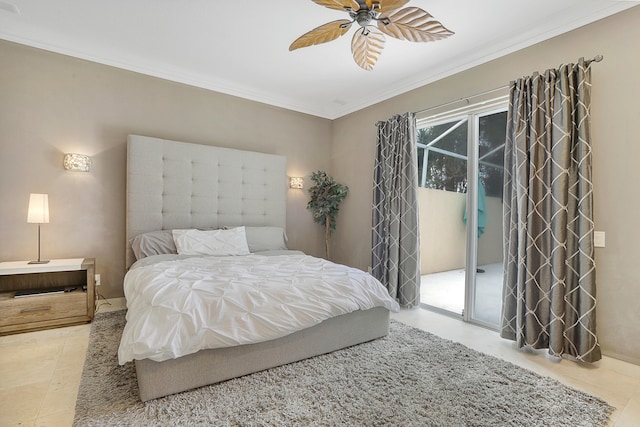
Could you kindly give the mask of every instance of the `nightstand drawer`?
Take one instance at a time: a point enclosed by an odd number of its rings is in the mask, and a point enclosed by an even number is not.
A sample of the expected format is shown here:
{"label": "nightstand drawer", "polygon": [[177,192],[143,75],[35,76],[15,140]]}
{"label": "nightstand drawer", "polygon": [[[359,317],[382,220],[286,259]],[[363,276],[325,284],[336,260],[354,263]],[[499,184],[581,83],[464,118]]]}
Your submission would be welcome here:
{"label": "nightstand drawer", "polygon": [[[11,334],[90,322],[94,318],[95,302],[95,259],[91,258],[54,259],[44,264],[31,264],[27,261],[16,261],[0,262],[0,335]],[[61,291],[75,289],[69,292]],[[15,295],[21,295],[16,299]]]}
{"label": "nightstand drawer", "polygon": [[19,324],[52,320],[80,316],[88,316],[87,298],[86,293],[80,290],[76,291],[49,295],[41,295],[22,298],[12,298],[0,300],[0,311],[2,315],[0,318],[0,327]]}

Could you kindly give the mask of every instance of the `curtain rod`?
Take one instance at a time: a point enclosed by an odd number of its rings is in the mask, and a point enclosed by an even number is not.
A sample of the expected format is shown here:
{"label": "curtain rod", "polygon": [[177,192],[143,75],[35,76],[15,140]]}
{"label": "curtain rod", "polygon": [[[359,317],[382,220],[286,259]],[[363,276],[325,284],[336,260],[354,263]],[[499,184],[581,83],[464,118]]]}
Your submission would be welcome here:
{"label": "curtain rod", "polygon": [[[466,100],[468,104],[470,99],[508,88],[509,86],[508,84],[499,87],[474,94],[470,96],[461,98],[431,107],[426,108],[421,110],[415,111],[414,114],[418,114],[426,112],[435,109],[447,106],[465,100]],[[602,54],[598,54],[592,59],[586,61],[588,66],[592,62],[601,62],[604,58]]]}

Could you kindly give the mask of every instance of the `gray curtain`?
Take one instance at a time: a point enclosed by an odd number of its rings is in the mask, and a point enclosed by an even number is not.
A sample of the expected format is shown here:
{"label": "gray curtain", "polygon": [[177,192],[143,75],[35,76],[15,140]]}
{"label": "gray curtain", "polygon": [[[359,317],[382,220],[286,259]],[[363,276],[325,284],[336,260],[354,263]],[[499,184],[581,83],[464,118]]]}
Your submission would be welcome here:
{"label": "gray curtain", "polygon": [[516,341],[519,347],[548,348],[549,354],[559,357],[567,355],[592,363],[602,358],[596,334],[596,290],[593,236],[593,197],[591,172],[590,121],[590,94],[591,88],[590,65],[581,58],[577,64],[570,64],[511,82],[505,153],[504,209],[504,280],[501,336]]}
{"label": "gray curtain", "polygon": [[402,307],[414,307],[420,304],[419,241],[417,189],[418,185],[415,113],[406,113],[376,124],[378,131],[374,178],[372,246],[372,274],[386,286],[390,294]]}

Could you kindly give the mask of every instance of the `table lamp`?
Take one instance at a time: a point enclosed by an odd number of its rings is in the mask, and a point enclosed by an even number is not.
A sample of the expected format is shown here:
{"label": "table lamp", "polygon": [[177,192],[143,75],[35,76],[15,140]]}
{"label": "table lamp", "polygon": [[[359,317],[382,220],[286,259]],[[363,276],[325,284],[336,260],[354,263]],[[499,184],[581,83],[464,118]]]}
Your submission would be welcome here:
{"label": "table lamp", "polygon": [[40,225],[43,223],[49,223],[49,217],[48,194],[39,194],[31,193],[29,201],[28,214],[27,223],[38,223],[38,256],[37,260],[28,262],[31,264],[44,264],[50,262],[47,260],[41,260],[40,251]]}

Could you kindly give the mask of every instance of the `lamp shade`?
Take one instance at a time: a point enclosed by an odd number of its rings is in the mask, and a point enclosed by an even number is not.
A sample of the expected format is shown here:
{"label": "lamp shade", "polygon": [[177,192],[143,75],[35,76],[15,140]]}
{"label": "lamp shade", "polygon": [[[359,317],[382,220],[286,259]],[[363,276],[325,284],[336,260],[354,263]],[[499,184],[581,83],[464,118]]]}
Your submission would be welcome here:
{"label": "lamp shade", "polygon": [[48,194],[41,194],[31,193],[29,201],[28,214],[27,223],[49,223],[49,213],[48,198]]}

